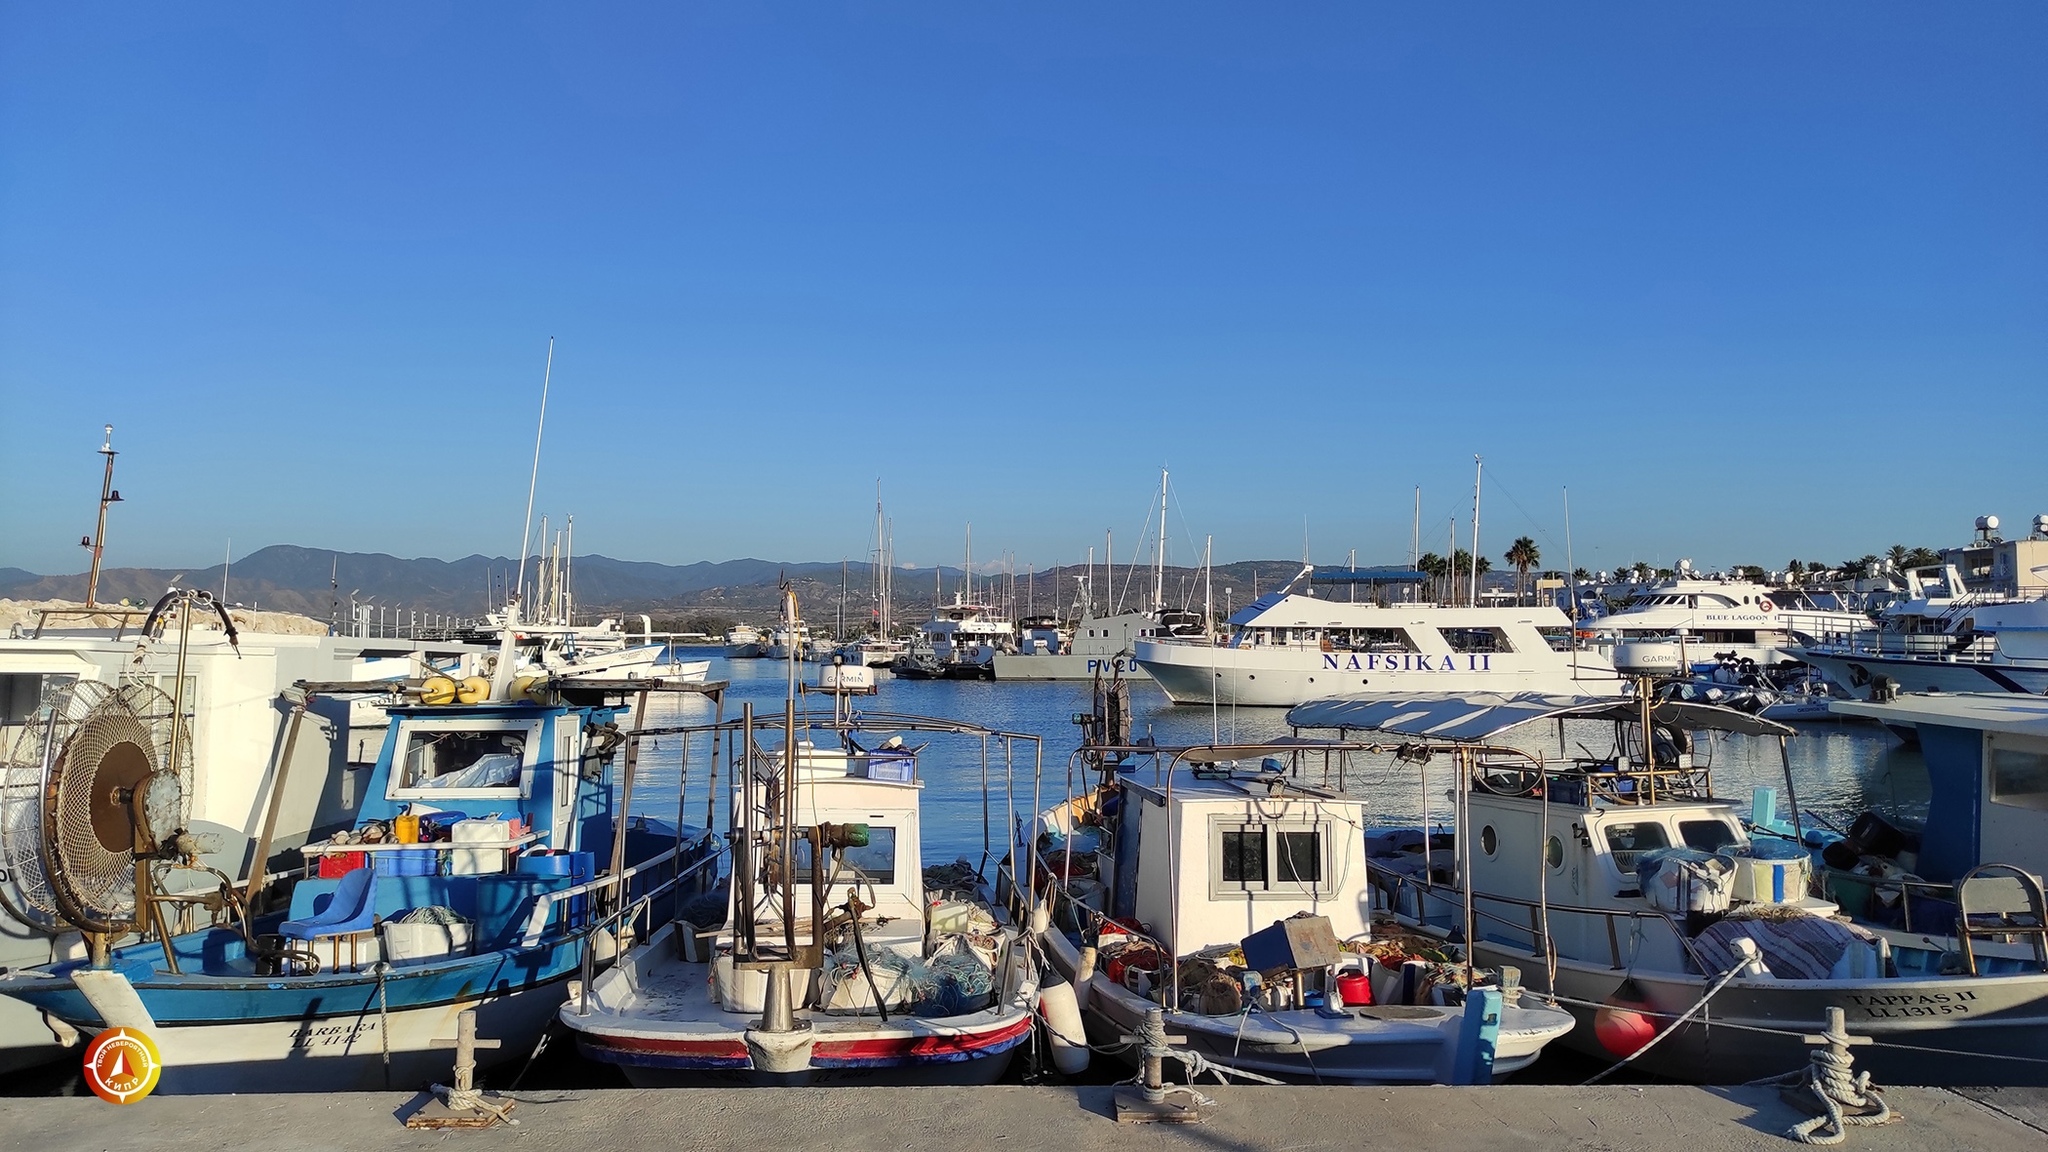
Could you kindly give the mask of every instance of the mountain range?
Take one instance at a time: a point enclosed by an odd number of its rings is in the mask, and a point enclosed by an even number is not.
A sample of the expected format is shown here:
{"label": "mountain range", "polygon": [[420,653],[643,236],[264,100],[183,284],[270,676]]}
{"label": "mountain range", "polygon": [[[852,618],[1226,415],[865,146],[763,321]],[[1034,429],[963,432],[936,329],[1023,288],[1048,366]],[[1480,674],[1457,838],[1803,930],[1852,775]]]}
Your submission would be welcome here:
{"label": "mountain range", "polygon": [[[296,612],[321,619],[346,615],[350,601],[400,610],[476,617],[494,604],[517,563],[509,558],[474,555],[451,561],[272,544],[228,565],[228,600],[251,607]],[[791,581],[810,619],[831,619],[840,600],[842,565],[838,562],[779,562],[751,558],[673,565],[588,555],[573,558],[572,581],[580,616],[595,613],[643,613],[710,626],[743,618],[761,620],[775,610],[780,582]],[[223,565],[200,569],[104,568],[100,576],[98,601],[153,601],[172,585],[220,589]],[[1054,612],[1056,602],[1072,603],[1083,569],[1004,575],[976,572],[976,590],[984,599],[1000,596],[1014,584],[1015,611]],[[1293,561],[1248,561],[1217,567],[1210,576],[1216,608],[1245,603],[1257,589],[1270,590],[1294,576],[1301,566]],[[42,575],[15,568],[0,568],[0,598],[83,600],[87,575]],[[937,579],[948,601],[962,588],[961,568],[895,570],[892,599],[899,614],[930,606]],[[1200,569],[1167,568],[1166,600],[1199,608],[1204,596]],[[1152,570],[1117,568],[1116,593],[1125,605],[1151,601]],[[863,563],[843,566],[849,612],[867,613],[872,571]],[[1097,598],[1107,597],[1096,569]]]}

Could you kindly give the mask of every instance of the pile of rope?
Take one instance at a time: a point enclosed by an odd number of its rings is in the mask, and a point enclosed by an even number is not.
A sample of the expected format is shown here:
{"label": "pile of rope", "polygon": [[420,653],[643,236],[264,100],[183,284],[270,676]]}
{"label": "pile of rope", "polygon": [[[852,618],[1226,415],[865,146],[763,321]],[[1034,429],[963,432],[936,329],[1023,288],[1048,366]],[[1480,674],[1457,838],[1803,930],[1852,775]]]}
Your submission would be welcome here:
{"label": "pile of rope", "polygon": [[[1849,1127],[1885,1125],[1896,1118],[1879,1087],[1872,1086],[1869,1072],[1854,1073],[1850,1039],[1840,1010],[1831,1010],[1829,1025],[1819,1038],[1822,1043],[1810,1052],[1808,1067],[1781,1076],[1752,1082],[1753,1086],[1778,1086],[1787,1090],[1787,1096],[1818,1110],[1816,1116],[1796,1124],[1786,1132],[1788,1138],[1819,1146],[1841,1144],[1847,1137]],[[1813,1099],[1794,1096],[1794,1090],[1804,1087]]]}

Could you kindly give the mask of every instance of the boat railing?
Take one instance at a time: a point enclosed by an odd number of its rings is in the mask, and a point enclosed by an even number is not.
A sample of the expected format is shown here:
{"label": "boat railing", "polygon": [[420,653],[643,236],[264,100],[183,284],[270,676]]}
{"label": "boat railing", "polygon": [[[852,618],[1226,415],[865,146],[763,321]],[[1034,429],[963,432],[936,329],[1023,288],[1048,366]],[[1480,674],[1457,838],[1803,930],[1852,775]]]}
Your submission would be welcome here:
{"label": "boat railing", "polygon": [[[716,862],[723,849],[712,851],[694,862],[679,867],[685,855],[708,842],[709,837],[673,847],[625,869],[559,890],[539,894],[520,941],[522,947],[535,946],[544,935],[555,905],[581,898],[588,900],[600,894],[618,893],[622,897],[610,901],[613,910],[591,921],[584,929],[586,935],[617,921],[622,911],[644,906]],[[665,864],[676,868],[671,876],[632,897],[630,886],[634,877],[653,872]]]}
{"label": "boat railing", "polygon": [[[1530,937],[1529,954],[1547,966],[1553,960],[1555,933],[1550,924],[1557,918],[1591,918],[1604,924],[1611,968],[1624,971],[1635,961],[1646,922],[1661,925],[1698,971],[1712,972],[1692,946],[1692,942],[1673,915],[1653,909],[1613,909],[1566,905],[1494,894],[1473,893],[1473,917]],[[1402,911],[1400,897],[1403,890],[1413,893],[1413,913],[1418,924],[1432,924],[1424,898],[1440,902],[1446,912],[1456,914],[1462,895],[1458,890],[1381,867],[1369,869],[1369,881],[1387,898],[1389,911]],[[1510,916],[1486,906],[1502,906],[1522,910]],[[1495,944],[1513,943],[1481,934]],[[1624,949],[1624,938],[1632,945]]]}
{"label": "boat railing", "polygon": [[1546,797],[1552,803],[1586,806],[1597,802],[1612,805],[1638,805],[1670,800],[1696,800],[1712,798],[1711,766],[1691,763],[1690,754],[1680,753],[1675,763],[1659,760],[1648,767],[1629,755],[1552,760],[1520,752],[1504,758],[1482,754],[1473,762],[1471,779],[1474,789],[1496,795]]}

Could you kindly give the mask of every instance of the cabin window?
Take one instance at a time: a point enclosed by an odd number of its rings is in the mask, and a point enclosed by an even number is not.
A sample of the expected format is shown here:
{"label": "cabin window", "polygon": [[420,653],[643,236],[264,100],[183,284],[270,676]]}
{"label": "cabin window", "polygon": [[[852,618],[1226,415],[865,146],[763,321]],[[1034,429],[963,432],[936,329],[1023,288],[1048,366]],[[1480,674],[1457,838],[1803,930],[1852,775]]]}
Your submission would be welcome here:
{"label": "cabin window", "polygon": [[1225,882],[1263,885],[1266,880],[1266,835],[1262,827],[1251,831],[1227,831],[1222,834],[1221,859],[1222,878]]}
{"label": "cabin window", "polygon": [[522,732],[490,731],[413,731],[408,734],[404,755],[403,786],[410,788],[439,788],[462,789],[516,787],[525,756],[526,734]]}
{"label": "cabin window", "polygon": [[1989,752],[1990,800],[1996,804],[2034,810],[2048,810],[2048,746],[2035,748],[2000,745],[2006,742],[1995,735]]}
{"label": "cabin window", "polygon": [[1323,892],[1330,867],[1325,855],[1328,840],[1323,827],[1305,824],[1241,824],[1218,822],[1212,826],[1211,894],[1219,898],[1246,895],[1296,896]]}
{"label": "cabin window", "polygon": [[1687,847],[1706,852],[1715,852],[1737,843],[1738,837],[1734,828],[1726,822],[1718,819],[1699,819],[1695,820],[1680,820],[1678,825],[1681,838]]}
{"label": "cabin window", "polygon": [[[857,869],[861,878],[876,885],[891,885],[895,884],[896,829],[889,826],[870,824],[867,845],[833,852],[827,856],[829,870],[838,870],[840,883],[850,883],[853,879],[852,873]],[[798,839],[794,852],[798,881],[808,883],[811,864],[811,845],[807,839]],[[829,886],[834,880],[828,870],[827,880]]]}
{"label": "cabin window", "polygon": [[1492,653],[1514,651],[1503,629],[1491,627],[1479,628],[1443,628],[1441,634],[1452,651],[1463,653]]}
{"label": "cabin window", "polygon": [[1482,828],[1480,835],[1479,842],[1483,854],[1490,858],[1496,854],[1498,847],[1496,829],[1491,825],[1487,825]]}
{"label": "cabin window", "polygon": [[69,673],[0,673],[0,726],[12,727],[25,724],[41,707],[47,694],[68,686],[77,677]]}
{"label": "cabin window", "polygon": [[1278,880],[1317,885],[1322,879],[1322,858],[1319,832],[1312,830],[1300,831],[1280,831],[1276,833],[1278,852]]}
{"label": "cabin window", "polygon": [[1664,826],[1657,823],[1617,823],[1605,825],[1604,832],[1606,842],[1617,868],[1624,873],[1633,872],[1637,858],[1643,852],[1671,846]]}

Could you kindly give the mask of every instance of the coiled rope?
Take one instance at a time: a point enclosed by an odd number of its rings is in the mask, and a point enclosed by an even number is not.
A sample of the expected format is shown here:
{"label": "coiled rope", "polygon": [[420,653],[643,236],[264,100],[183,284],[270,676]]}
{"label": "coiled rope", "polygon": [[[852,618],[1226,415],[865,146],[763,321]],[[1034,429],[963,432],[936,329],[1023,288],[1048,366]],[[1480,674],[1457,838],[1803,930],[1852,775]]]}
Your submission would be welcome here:
{"label": "coiled rope", "polygon": [[517,1126],[521,1122],[508,1114],[512,1105],[511,1100],[501,1105],[495,1105],[485,1099],[481,1090],[476,1088],[463,1089],[435,1083],[431,1086],[431,1090],[442,1096],[449,1109],[457,1111],[469,1111],[488,1114],[509,1126]]}
{"label": "coiled rope", "polygon": [[[1851,1126],[1876,1126],[1891,1122],[1896,1117],[1878,1088],[1871,1084],[1870,1072],[1854,1073],[1850,1044],[1869,1041],[1847,1035],[1842,1009],[1830,1007],[1828,1028],[1820,1035],[1806,1037],[1817,1045],[1809,1054],[1808,1067],[1784,1075],[1750,1082],[1751,1086],[1805,1087],[1817,1102],[1820,1113],[1789,1128],[1787,1137],[1807,1144],[1827,1146],[1843,1143]],[[1875,1110],[1845,1114],[1844,1108]]]}

